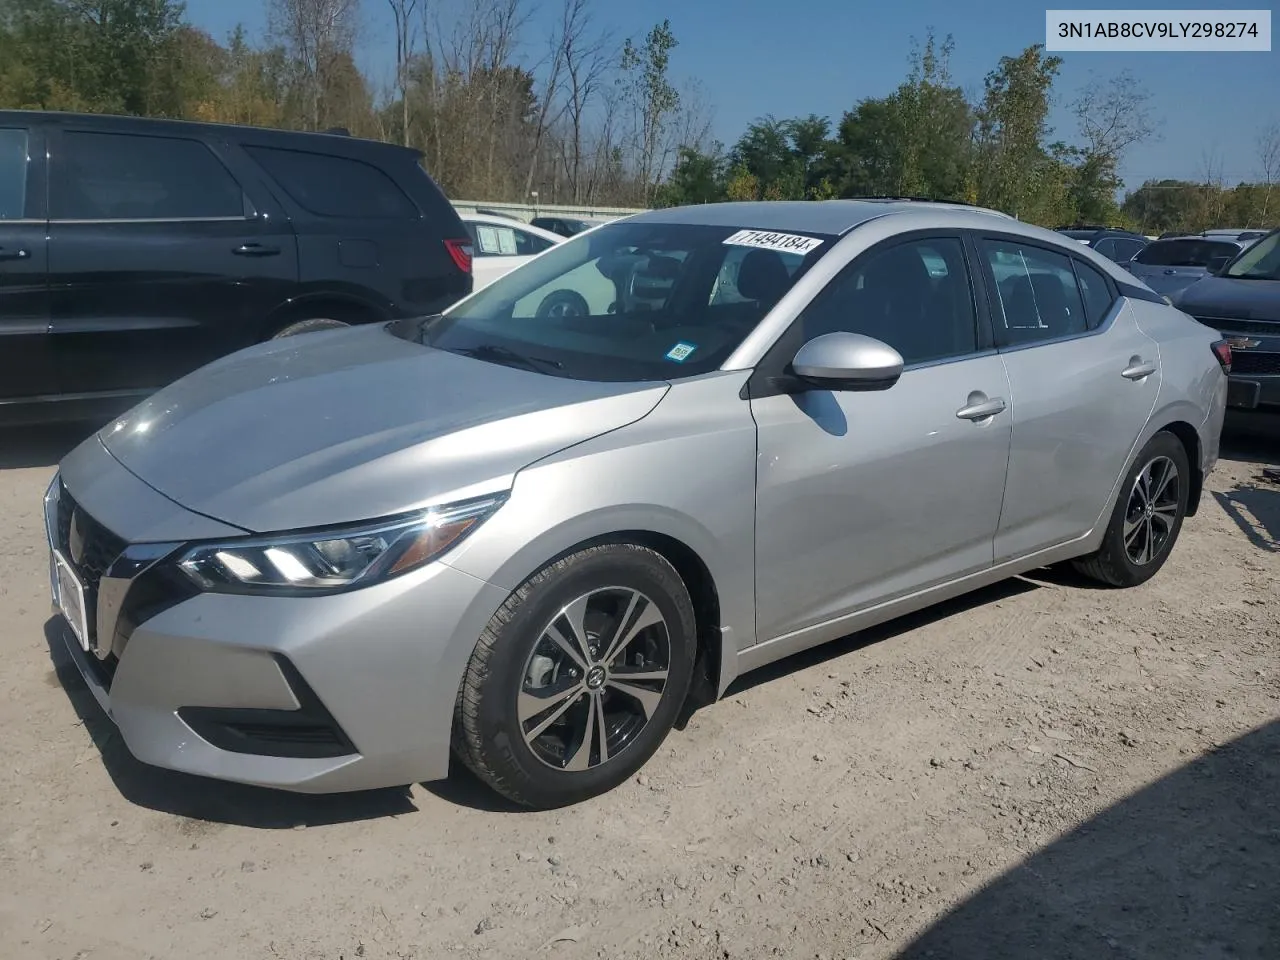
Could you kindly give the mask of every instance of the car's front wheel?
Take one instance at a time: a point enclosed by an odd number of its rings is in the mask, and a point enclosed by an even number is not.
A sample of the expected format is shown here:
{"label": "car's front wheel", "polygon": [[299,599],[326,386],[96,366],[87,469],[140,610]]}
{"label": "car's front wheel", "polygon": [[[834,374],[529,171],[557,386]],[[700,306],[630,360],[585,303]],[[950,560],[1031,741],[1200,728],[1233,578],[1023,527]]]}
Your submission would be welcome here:
{"label": "car's front wheel", "polygon": [[454,750],[480,779],[506,797],[527,807],[550,808],[577,802],[612,789],[641,768],[668,735],[690,686],[696,643],[695,615],[689,594],[677,571],[658,553],[634,544],[608,544],[586,548],[548,565],[518,588],[488,623],[471,658],[458,695],[454,729]]}
{"label": "car's front wheel", "polygon": [[1078,570],[1091,578],[1111,586],[1122,587],[1136,586],[1151,578],[1165,563],[1179,534],[1189,501],[1191,474],[1186,450],[1178,438],[1163,431],[1156,434],[1141,451],[1126,476],[1099,551],[1074,562]]}

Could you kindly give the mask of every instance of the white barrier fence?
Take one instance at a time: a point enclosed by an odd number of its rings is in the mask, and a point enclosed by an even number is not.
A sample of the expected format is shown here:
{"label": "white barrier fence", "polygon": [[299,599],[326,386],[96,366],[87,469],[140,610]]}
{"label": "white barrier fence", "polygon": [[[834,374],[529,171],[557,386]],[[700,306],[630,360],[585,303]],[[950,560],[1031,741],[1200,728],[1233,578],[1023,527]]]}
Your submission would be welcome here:
{"label": "white barrier fence", "polygon": [[584,205],[575,206],[473,201],[456,200],[451,203],[460,213],[489,213],[512,216],[527,222],[538,216],[559,216],[578,219],[610,219],[645,212],[644,208],[632,208]]}

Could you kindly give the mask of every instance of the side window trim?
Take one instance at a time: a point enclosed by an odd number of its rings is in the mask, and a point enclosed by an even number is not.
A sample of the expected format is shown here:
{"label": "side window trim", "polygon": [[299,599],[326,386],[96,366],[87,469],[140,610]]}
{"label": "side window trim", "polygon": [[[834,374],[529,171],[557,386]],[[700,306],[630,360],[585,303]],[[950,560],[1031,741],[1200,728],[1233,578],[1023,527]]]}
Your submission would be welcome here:
{"label": "side window trim", "polygon": [[[62,126],[50,137],[49,162],[47,166],[46,211],[49,222],[62,224],[195,223],[243,223],[257,218],[256,210],[241,181],[230,168],[211,142],[200,136],[140,133],[113,130],[107,127],[85,126]],[[67,148],[66,137],[68,133],[82,133],[132,137],[140,139],[178,140],[197,143],[208,152],[241,191],[243,213],[239,216],[191,217],[75,218],[54,216],[53,196],[55,191],[63,188],[69,174],[65,159]]]}
{"label": "side window trim", "polygon": [[799,329],[805,312],[848,271],[869,258],[901,245],[930,240],[953,240],[961,246],[974,313],[975,331],[978,349],[974,352],[904,365],[904,372],[964,361],[996,353],[994,345],[988,341],[984,331],[992,321],[984,309],[979,295],[980,287],[974,273],[967,242],[969,230],[926,228],[896,234],[875,243],[850,258],[840,266],[830,280],[805,303],[765,352],[740,392],[742,399],[759,399],[786,393],[786,370],[801,345],[795,332]]}

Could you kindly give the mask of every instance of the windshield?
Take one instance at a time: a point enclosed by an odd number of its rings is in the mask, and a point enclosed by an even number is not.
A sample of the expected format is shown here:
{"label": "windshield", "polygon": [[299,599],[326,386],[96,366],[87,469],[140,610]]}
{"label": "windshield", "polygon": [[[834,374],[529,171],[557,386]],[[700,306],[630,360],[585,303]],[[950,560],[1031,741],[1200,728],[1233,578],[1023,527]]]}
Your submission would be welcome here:
{"label": "windshield", "polygon": [[1280,280],[1280,230],[1276,230],[1241,253],[1223,272],[1226,277],[1244,279]]}
{"label": "windshield", "polygon": [[408,335],[439,349],[569,378],[604,381],[673,380],[716,370],[805,271],[831,246],[834,236],[772,232],[716,226],[623,221],[563,243],[504,276]]}
{"label": "windshield", "polygon": [[1218,241],[1191,239],[1174,239],[1154,242],[1148,245],[1133,258],[1139,264],[1158,266],[1191,267],[1205,267],[1213,261],[1225,262],[1221,258],[1230,258],[1240,251],[1239,245]]}

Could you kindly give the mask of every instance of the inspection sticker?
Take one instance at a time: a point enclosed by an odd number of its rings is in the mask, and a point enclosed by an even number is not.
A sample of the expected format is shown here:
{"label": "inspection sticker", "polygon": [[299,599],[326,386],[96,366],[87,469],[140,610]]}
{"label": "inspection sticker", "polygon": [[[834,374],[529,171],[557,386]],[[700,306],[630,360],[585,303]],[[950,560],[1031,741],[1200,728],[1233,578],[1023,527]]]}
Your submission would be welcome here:
{"label": "inspection sticker", "polygon": [[683,362],[697,349],[697,345],[686,342],[679,342],[666,353],[666,358],[675,362]]}
{"label": "inspection sticker", "polygon": [[799,235],[759,230],[747,230],[738,231],[722,242],[727,245],[735,245],[768,249],[805,255],[823,243],[823,239]]}

